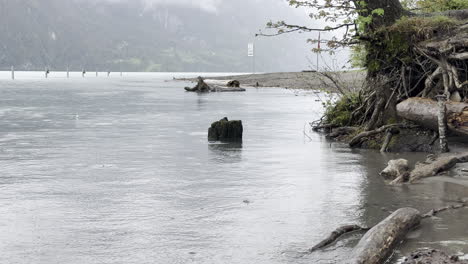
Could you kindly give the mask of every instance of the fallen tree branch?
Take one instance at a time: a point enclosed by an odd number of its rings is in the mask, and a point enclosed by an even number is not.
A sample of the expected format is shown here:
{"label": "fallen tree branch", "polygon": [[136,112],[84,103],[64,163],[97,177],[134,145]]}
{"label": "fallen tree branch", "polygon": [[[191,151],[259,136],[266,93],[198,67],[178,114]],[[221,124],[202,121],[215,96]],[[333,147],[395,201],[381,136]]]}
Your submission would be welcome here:
{"label": "fallen tree branch", "polygon": [[451,205],[435,209],[433,209],[426,213],[421,216],[423,219],[435,216],[439,213],[452,209],[459,209],[464,208],[468,206],[468,203],[464,202],[461,202],[461,203],[453,205]]}

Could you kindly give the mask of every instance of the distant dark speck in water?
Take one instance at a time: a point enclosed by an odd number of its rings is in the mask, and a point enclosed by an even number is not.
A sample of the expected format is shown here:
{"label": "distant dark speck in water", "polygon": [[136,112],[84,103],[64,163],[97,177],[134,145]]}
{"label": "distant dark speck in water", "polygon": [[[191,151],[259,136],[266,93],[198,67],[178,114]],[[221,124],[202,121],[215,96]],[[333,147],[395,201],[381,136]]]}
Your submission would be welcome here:
{"label": "distant dark speck in water", "polygon": [[250,204],[250,201],[246,199],[246,200],[243,201],[244,204]]}
{"label": "distant dark speck in water", "polygon": [[189,252],[190,255],[195,255],[197,253],[195,252]]}

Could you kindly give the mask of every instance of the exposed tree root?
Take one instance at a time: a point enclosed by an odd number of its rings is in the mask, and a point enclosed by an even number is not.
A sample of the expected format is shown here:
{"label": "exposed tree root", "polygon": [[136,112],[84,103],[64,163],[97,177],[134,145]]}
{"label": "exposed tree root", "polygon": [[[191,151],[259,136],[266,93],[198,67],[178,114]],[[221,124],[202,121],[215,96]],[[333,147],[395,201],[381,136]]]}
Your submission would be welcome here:
{"label": "exposed tree root", "polygon": [[393,124],[389,125],[386,125],[374,130],[368,131],[363,132],[354,137],[349,143],[350,147],[359,147],[362,143],[364,138],[368,137],[385,132],[389,129],[402,128],[416,128],[417,126],[401,124]]}
{"label": "exposed tree root", "polygon": [[334,231],[326,238],[316,245],[310,249],[309,250],[310,254],[311,253],[317,250],[322,249],[330,245],[335,242],[338,238],[344,235],[352,232],[361,231],[365,231],[369,230],[369,228],[365,228],[357,225],[346,225],[338,228]]}

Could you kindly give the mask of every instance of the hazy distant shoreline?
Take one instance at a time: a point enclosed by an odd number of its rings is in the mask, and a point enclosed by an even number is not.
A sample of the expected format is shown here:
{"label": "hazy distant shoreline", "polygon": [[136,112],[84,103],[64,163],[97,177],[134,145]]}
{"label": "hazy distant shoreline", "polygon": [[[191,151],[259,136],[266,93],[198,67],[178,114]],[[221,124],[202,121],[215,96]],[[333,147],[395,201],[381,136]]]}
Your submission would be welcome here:
{"label": "hazy distant shoreline", "polygon": [[[330,81],[325,78],[318,73],[314,72],[279,72],[277,73],[245,74],[213,77],[207,76],[202,76],[206,81],[208,83],[215,83],[226,82],[230,80],[238,80],[241,84],[241,86],[254,87],[258,85],[261,87],[278,87],[292,89],[324,89],[324,80],[328,85],[333,86]],[[347,72],[332,73],[335,76],[339,78],[343,84],[357,88],[357,89],[361,87],[365,77],[365,72],[361,71],[351,71]],[[194,81],[196,80],[192,78],[184,78],[182,79],[177,79],[175,80]]]}

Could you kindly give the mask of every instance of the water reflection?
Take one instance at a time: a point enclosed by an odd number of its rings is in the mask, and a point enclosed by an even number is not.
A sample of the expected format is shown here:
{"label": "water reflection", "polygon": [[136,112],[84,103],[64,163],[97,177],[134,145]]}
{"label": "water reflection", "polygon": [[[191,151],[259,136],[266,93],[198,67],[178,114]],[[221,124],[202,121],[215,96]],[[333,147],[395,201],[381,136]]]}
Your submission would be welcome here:
{"label": "water reflection", "polygon": [[209,143],[208,146],[209,151],[210,149],[210,154],[211,158],[221,163],[238,163],[242,161],[242,151],[243,143],[241,142],[234,142],[222,143],[218,142],[220,143]]}

